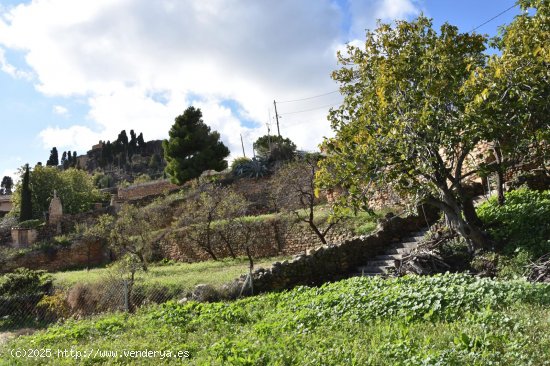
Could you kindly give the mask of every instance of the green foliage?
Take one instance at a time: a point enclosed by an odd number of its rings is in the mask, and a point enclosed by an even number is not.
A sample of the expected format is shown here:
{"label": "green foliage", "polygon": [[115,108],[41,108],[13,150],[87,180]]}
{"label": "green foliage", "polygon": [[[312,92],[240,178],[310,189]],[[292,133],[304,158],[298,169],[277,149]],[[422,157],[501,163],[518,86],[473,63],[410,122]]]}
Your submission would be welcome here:
{"label": "green foliage", "polygon": [[377,227],[377,223],[375,222],[368,222],[359,226],[355,229],[355,233],[358,235],[367,235],[373,232]]}
{"label": "green foliage", "polygon": [[27,317],[34,312],[34,308],[44,295],[48,293],[52,287],[52,278],[44,271],[36,271],[23,268],[18,268],[14,272],[0,276],[0,317],[5,316],[12,320],[23,317]]}
{"label": "green foliage", "polygon": [[333,72],[332,76],[339,84],[344,100],[340,107],[330,112],[329,119],[337,136],[324,140],[323,149],[327,156],[321,163],[318,184],[324,188],[342,187],[343,191],[337,202],[339,207],[365,209],[374,192],[388,187],[418,203],[423,201],[444,210],[459,232],[477,246],[484,246],[484,237],[463,204],[468,199],[461,194],[466,174],[464,160],[481,139],[482,124],[465,114],[466,105],[471,98],[462,88],[470,75],[470,68],[484,64],[485,37],[476,34],[460,33],[457,27],[444,23],[438,32],[433,28],[431,20],[421,16],[411,22],[397,20],[396,25],[380,24],[376,30],[367,32],[364,48],[349,45],[345,53],[339,51],[338,58],[342,68]]}
{"label": "green foliage", "polygon": [[41,220],[37,219],[30,219],[32,220],[28,220],[20,222],[20,223],[16,225],[21,228],[31,229],[35,229],[39,227],[39,226],[44,223]]}
{"label": "green foliage", "polygon": [[177,117],[174,124],[169,131],[169,139],[163,142],[164,153],[167,164],[165,171],[170,177],[173,183],[180,184],[200,176],[203,171],[210,170],[220,171],[227,168],[227,161],[224,160],[230,153],[227,147],[221,142],[219,133],[215,131],[211,132],[209,127],[204,123],[200,109],[196,109],[191,106],[185,110],[183,114]]}
{"label": "green foliage", "polygon": [[290,139],[275,135],[265,135],[260,137],[253,143],[253,147],[255,150],[258,157],[272,162],[277,161],[283,161],[290,160],[294,157],[296,150],[296,146]]}
{"label": "green foliage", "polygon": [[488,228],[489,233],[499,246],[503,256],[498,262],[500,275],[509,277],[515,275],[522,275],[525,270],[525,266],[550,251],[550,191],[539,192],[523,188],[506,193],[506,204],[499,206],[495,196],[478,207],[478,214]]}
{"label": "green foliage", "polygon": [[32,193],[30,183],[30,176],[29,165],[26,163],[22,181],[19,192],[18,191],[17,187],[15,197],[13,200],[14,207],[17,206],[17,197],[20,197],[20,210],[19,221],[24,221],[29,220],[33,218],[33,210]]}
{"label": "green foliage", "polygon": [[[32,207],[32,218],[42,218],[44,213],[48,211],[51,200],[55,190],[61,200],[64,213],[72,214],[87,211],[91,209],[93,203],[102,200],[99,190],[95,189],[93,179],[85,171],[76,169],[59,170],[55,167],[47,166],[46,167],[37,165],[30,174],[30,181],[32,193],[31,197]],[[22,201],[19,193],[23,191],[21,183],[16,186],[16,193],[14,196],[14,211],[20,211]]]}
{"label": "green foliage", "polygon": [[258,178],[263,177],[267,175],[269,171],[267,165],[265,161],[259,158],[250,159],[246,158],[240,158],[235,160],[232,164],[231,169],[233,174],[238,177]]}
{"label": "green foliage", "polygon": [[149,182],[152,180],[150,176],[146,174],[141,174],[134,179],[133,184],[137,184]]}
{"label": "green foliage", "polygon": [[0,184],[0,195],[10,195],[12,194],[13,180],[10,176],[4,176]]}
{"label": "green foliage", "polygon": [[50,153],[50,156],[46,164],[48,166],[55,166],[55,167],[59,165],[59,161],[58,152],[56,147],[53,147]]}
{"label": "green foliage", "polygon": [[106,188],[110,188],[114,186],[114,180],[113,176],[109,174],[105,174],[101,172],[96,172],[92,177],[93,183],[96,188],[102,189]]}
{"label": "green foliage", "polygon": [[486,65],[474,69],[466,86],[470,93],[475,93],[475,97],[469,105],[468,112],[487,123],[491,128],[485,131],[485,140],[496,141],[504,156],[510,161],[534,161],[539,164],[550,159],[550,149],[548,143],[550,135],[550,105],[548,101],[550,97],[550,77],[548,73],[548,63],[550,59],[550,28],[548,19],[550,12],[550,3],[546,0],[522,0],[517,2],[522,9],[521,15],[516,16],[513,22],[501,29],[499,37],[492,40],[492,46],[501,51],[490,56]]}
{"label": "green foliage", "polygon": [[521,250],[528,252],[531,261],[550,251],[550,191],[539,192],[522,188],[505,194],[506,202],[503,206],[499,206],[494,197],[478,207],[478,214],[485,224],[494,240],[504,246],[504,254],[511,255]]}
{"label": "green foliage", "polygon": [[[300,287],[290,291],[259,296],[230,303],[170,303],[140,310],[134,315],[116,314],[85,320],[68,322],[30,336],[17,338],[6,345],[7,349],[30,346],[36,347],[89,349],[94,348],[118,349],[179,349],[189,351],[192,359],[185,361],[196,365],[468,365],[543,365],[548,362],[550,339],[550,323],[541,320],[549,317],[550,291],[549,284],[531,284],[521,281],[496,281],[461,275],[448,275],[429,277],[409,277],[387,280],[376,278],[357,278],[324,285],[318,288]],[[43,359],[45,364],[64,364],[73,360]],[[136,359],[118,357],[116,362],[124,364],[136,363]],[[110,359],[93,356],[87,362],[106,363]],[[165,364],[181,364],[181,360],[166,359]]]}

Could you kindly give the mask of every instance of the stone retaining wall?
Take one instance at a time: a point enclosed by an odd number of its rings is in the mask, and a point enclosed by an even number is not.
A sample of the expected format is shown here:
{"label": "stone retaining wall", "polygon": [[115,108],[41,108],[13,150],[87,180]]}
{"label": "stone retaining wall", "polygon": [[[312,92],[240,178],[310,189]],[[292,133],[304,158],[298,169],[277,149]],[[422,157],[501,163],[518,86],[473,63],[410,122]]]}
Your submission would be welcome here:
{"label": "stone retaining wall", "polygon": [[[254,293],[288,289],[301,285],[319,285],[326,282],[333,281],[348,277],[356,268],[375,256],[381,253],[393,243],[426,226],[426,222],[424,216],[412,216],[406,218],[394,217],[381,223],[377,231],[372,235],[358,237],[346,240],[337,245],[329,245],[308,251],[307,255],[296,255],[292,261],[277,262],[273,264],[272,268],[266,269],[261,268],[253,272]],[[427,213],[429,222],[434,222],[437,218],[437,213],[430,209]],[[242,276],[233,283],[240,289],[245,280],[246,276]]]}
{"label": "stone retaining wall", "polygon": [[40,269],[52,272],[71,269],[97,266],[108,262],[110,258],[108,249],[100,242],[93,242],[89,243],[77,242],[70,246],[57,248],[38,249],[15,258],[6,263],[2,263],[0,267],[0,273],[9,272],[21,267],[32,269]]}
{"label": "stone retaining wall", "polygon": [[[300,223],[291,224],[287,221],[274,218],[272,219],[250,224],[252,228],[252,236],[249,242],[253,257],[258,258],[289,254],[290,255],[304,253],[308,250],[318,247],[322,244],[320,240],[309,228],[306,224]],[[185,262],[194,262],[212,259],[208,253],[186,237],[185,229],[179,229],[166,234],[157,244],[155,251],[156,259],[165,258]],[[353,233],[343,227],[335,227],[327,236],[327,242],[339,242],[352,237]],[[223,258],[231,256],[229,250],[218,235],[214,235],[212,248],[217,258]],[[236,256],[246,256],[245,247],[234,247]]]}
{"label": "stone retaining wall", "polygon": [[168,180],[162,180],[156,181],[148,182],[123,188],[119,188],[118,193],[118,199],[125,201],[141,199],[150,196],[158,195],[179,189],[179,186],[173,184]]}

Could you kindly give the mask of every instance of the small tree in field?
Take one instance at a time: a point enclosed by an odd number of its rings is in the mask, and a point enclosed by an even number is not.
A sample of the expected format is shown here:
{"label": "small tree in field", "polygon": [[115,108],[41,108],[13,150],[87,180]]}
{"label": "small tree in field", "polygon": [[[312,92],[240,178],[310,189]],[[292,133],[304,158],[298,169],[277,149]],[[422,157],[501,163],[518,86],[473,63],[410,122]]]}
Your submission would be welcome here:
{"label": "small tree in field", "polygon": [[107,238],[108,243],[119,258],[129,256],[135,259],[144,271],[148,271],[148,259],[151,255],[153,235],[153,229],[151,225],[152,218],[148,217],[146,210],[142,210],[132,205],[126,204],[122,208],[116,217],[105,215],[100,216],[96,227],[88,230],[87,234],[93,238],[100,236]]}
{"label": "small tree in field", "polygon": [[182,211],[182,215],[178,221],[178,226],[183,227],[187,238],[210,255],[214,260],[218,260],[214,247],[217,239],[221,238],[230,254],[235,258],[235,232],[229,232],[228,227],[237,230],[239,225],[237,219],[245,214],[247,205],[246,200],[240,195],[228,188],[210,184],[198,187],[195,191],[190,193],[186,201]]}
{"label": "small tree in field", "polygon": [[274,197],[278,207],[287,210],[292,211],[300,221],[307,223],[310,228],[317,236],[323,244],[327,244],[326,236],[337,223],[337,219],[332,219],[322,227],[323,224],[319,223],[316,211],[316,206],[321,202],[316,195],[315,179],[318,169],[318,164],[319,156],[312,154],[279,168],[273,179]]}

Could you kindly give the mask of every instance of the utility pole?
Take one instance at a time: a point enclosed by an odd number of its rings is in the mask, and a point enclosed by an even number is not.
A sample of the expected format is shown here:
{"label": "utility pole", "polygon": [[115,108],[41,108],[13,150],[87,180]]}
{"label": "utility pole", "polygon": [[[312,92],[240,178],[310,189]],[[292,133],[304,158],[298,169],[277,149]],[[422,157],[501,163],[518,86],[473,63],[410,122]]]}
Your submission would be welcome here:
{"label": "utility pole", "polygon": [[270,155],[271,153],[271,145],[270,128],[270,124],[268,123],[266,123],[268,135],[268,144]]}
{"label": "utility pole", "polygon": [[276,103],[275,99],[273,102],[274,104],[275,114],[277,126],[278,136],[281,137],[279,125],[279,116],[277,110]]}
{"label": "utility pole", "polygon": [[243,156],[246,157],[244,146],[242,134],[241,132],[240,136],[242,147],[243,152]]}

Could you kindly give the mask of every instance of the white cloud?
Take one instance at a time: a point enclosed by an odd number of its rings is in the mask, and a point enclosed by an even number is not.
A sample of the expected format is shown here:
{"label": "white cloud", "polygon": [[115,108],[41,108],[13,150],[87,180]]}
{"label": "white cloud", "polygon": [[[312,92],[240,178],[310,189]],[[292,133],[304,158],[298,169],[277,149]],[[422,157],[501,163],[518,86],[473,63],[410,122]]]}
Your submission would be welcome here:
{"label": "white cloud", "polygon": [[32,74],[28,72],[21,70],[17,68],[6,60],[5,54],[5,50],[1,48],[0,49],[0,70],[17,79],[22,79],[31,80],[32,78]]}
{"label": "white cloud", "polygon": [[52,109],[55,114],[62,116],[68,116],[69,114],[69,112],[67,108],[62,106],[56,105],[52,107]]}
{"label": "white cloud", "polygon": [[350,11],[354,14],[350,30],[350,38],[355,39],[364,39],[366,29],[373,30],[376,26],[376,20],[389,21],[399,19],[405,19],[409,17],[418,15],[420,11],[416,0],[374,0],[370,1],[360,0],[349,0],[350,7]]}
{"label": "white cloud", "polygon": [[[114,139],[121,129],[142,131],[146,139],[165,138],[173,121],[193,100],[203,111],[205,121],[218,131],[234,153],[241,151],[239,134],[244,131],[248,139],[264,134],[265,128],[249,129],[242,127],[237,116],[221,104],[225,100],[233,100],[243,107],[242,114],[263,126],[273,99],[294,99],[333,90],[337,87],[330,77],[330,72],[336,68],[335,51],[348,36],[342,24],[344,18],[341,8],[332,0],[227,1],[123,0],[37,0],[14,8],[0,18],[0,45],[26,52],[25,60],[36,74],[37,88],[44,94],[55,96],[85,96],[90,106],[88,126],[84,123],[68,128],[48,127],[39,134],[45,146],[66,146],[81,151],[100,139]],[[352,30],[373,23],[376,17],[407,16],[416,12],[411,0],[350,0]],[[303,119],[285,129],[284,133],[304,148],[312,150],[329,131],[325,108],[302,115]],[[161,92],[165,101],[157,101],[151,96]]]}
{"label": "white cloud", "polygon": [[54,146],[61,150],[66,148],[70,150],[77,150],[82,154],[84,149],[88,149],[99,140],[101,135],[93,131],[89,127],[78,125],[74,125],[68,128],[49,127],[41,131],[39,135],[45,148],[49,149]]}

